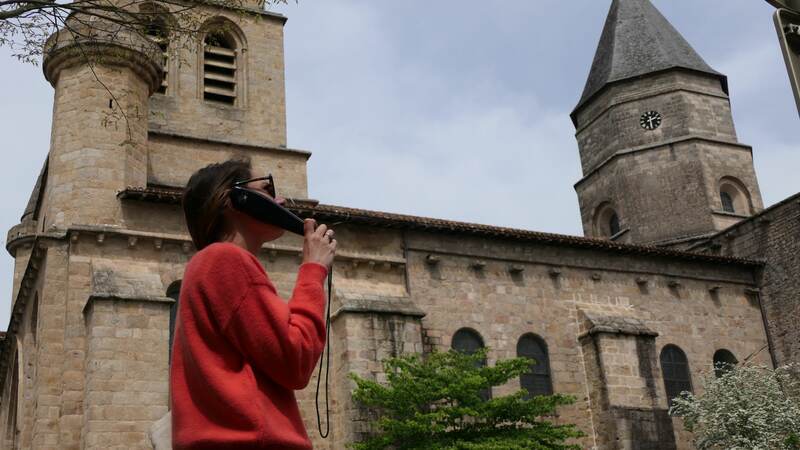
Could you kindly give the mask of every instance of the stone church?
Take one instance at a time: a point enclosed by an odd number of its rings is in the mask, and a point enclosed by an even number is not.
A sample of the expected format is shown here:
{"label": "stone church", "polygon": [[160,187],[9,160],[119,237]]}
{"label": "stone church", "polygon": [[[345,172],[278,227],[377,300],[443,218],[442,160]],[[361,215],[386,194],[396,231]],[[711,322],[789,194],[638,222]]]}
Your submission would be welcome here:
{"label": "stone church", "polygon": [[[119,35],[89,46],[60,32],[51,39],[43,60],[43,74],[55,90],[50,151],[20,222],[8,232],[7,250],[15,259],[12,316],[0,348],[0,447],[10,449],[151,449],[146,430],[168,410],[168,375],[170,343],[183,269],[194,252],[179,205],[182,186],[199,167],[235,156],[250,157],[257,173],[272,173],[297,214],[336,225],[340,248],[334,268],[331,341],[331,435],[325,440],[318,437],[314,401],[315,379],[298,396],[315,449],[340,449],[370,431],[365,414],[351,399],[350,372],[381,380],[381,359],[402,353],[490,347],[488,362],[523,355],[538,360],[530,373],[490,393],[498,397],[526,387],[533,395],[557,392],[576,396],[576,404],[561,409],[557,421],[576,423],[587,435],[578,443],[586,449],[691,449],[691,437],[668,412],[669,399],[682,390],[701,391],[701,381],[715,361],[752,362],[771,366],[800,361],[800,255],[800,194],[764,209],[750,147],[738,141],[732,117],[726,76],[714,70],[647,0],[613,0],[586,86],[572,114],[584,176],[575,184],[585,237],[569,236],[334,206],[308,198],[306,165],[312,153],[287,147],[283,47],[285,17],[265,11],[253,0],[254,15],[214,10],[195,49],[178,48],[158,37]],[[301,253],[300,238],[289,236],[264,246],[260,258],[283,295],[289,296]],[[128,111],[125,122],[110,120],[121,111]]]}

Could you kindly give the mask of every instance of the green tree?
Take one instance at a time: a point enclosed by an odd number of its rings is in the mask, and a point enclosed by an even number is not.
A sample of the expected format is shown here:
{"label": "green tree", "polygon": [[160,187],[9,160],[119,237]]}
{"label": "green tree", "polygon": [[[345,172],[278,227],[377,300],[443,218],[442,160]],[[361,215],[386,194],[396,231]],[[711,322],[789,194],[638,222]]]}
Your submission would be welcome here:
{"label": "green tree", "polygon": [[374,436],[363,442],[351,444],[351,448],[358,450],[398,449],[455,450],[579,449],[578,446],[566,444],[567,439],[583,436],[574,425],[557,425],[542,418],[555,415],[557,406],[574,403],[574,398],[563,395],[541,396],[525,399],[526,391],[485,401],[481,399],[481,391],[493,386],[500,386],[530,370],[531,359],[521,358],[499,361],[492,367],[482,367],[480,363],[485,360],[487,350],[483,349],[470,355],[454,351],[433,353],[424,358],[416,354],[387,359],[383,364],[388,379],[385,385],[350,374],[358,385],[352,397],[378,415],[373,425],[377,430]]}
{"label": "green tree", "polygon": [[674,402],[669,414],[682,416],[686,429],[694,433],[694,442],[697,449],[755,450],[800,449],[800,383],[796,373],[789,366],[775,370],[764,367],[743,365],[736,367],[727,367],[719,372],[720,377],[710,374],[704,379],[704,392],[696,396],[684,391]]}

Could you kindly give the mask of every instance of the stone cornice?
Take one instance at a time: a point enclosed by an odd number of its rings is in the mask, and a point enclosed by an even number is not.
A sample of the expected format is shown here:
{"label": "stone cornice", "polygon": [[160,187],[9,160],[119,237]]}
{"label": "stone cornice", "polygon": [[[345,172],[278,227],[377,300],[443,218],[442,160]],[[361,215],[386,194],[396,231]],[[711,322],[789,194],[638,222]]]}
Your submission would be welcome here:
{"label": "stone cornice", "polygon": [[45,45],[42,67],[46,79],[56,88],[60,73],[65,69],[78,65],[103,65],[125,67],[137,74],[147,83],[150,95],[156,91],[162,80],[161,51],[157,44],[121,25],[102,20],[79,20],[81,13],[76,13],[67,18],[70,28],[63,29],[55,33],[48,38]]}
{"label": "stone cornice", "polygon": [[[130,248],[146,246],[150,246],[158,250],[169,244],[179,246],[184,253],[190,254],[196,251],[189,235],[140,231],[108,226],[81,225],[71,227],[67,230],[51,231],[52,232],[18,236],[12,241],[8,243],[9,251],[13,253],[16,248],[27,242],[41,241],[46,239],[60,241],[69,239],[72,243],[87,240],[100,245],[109,245],[114,239],[125,243]],[[397,256],[358,252],[338,251],[337,256],[337,262],[350,264],[354,269],[360,266],[388,270],[404,267],[407,259]],[[298,246],[270,243],[266,243],[262,248],[260,253],[272,262],[280,255],[291,255],[301,261],[302,255],[302,247]]]}
{"label": "stone cornice", "polygon": [[[274,12],[264,10],[263,8],[239,7],[234,8],[230,7],[218,6],[215,7],[219,10],[233,11],[237,13],[246,14],[253,14],[261,16],[264,18],[277,21],[283,24],[287,22],[288,18],[282,14]],[[208,6],[212,6],[211,4],[207,4]]]}
{"label": "stone cornice", "polygon": [[163,137],[188,140],[198,142],[210,143],[215,145],[234,146],[234,147],[251,149],[264,152],[272,152],[282,154],[291,154],[303,157],[307,160],[311,157],[312,153],[308,151],[304,150],[270,146],[263,146],[229,140],[215,139],[179,133],[166,130],[162,130],[150,128],[148,132],[149,136]]}
{"label": "stone cornice", "polygon": [[[482,237],[506,239],[597,250],[625,254],[631,254],[738,265],[755,267],[763,265],[763,262],[736,258],[705,255],[655,247],[612,242],[607,240],[556,234],[431,218],[390,213],[306,202],[298,202],[288,208],[301,217],[314,218],[333,222],[389,228],[426,231],[434,233],[455,233]],[[123,200],[146,200],[151,188],[131,187],[117,194]],[[180,203],[180,190],[175,188],[169,202]]]}
{"label": "stone cornice", "polygon": [[599,164],[580,179],[574,186],[576,189],[590,178],[597,173],[614,160],[621,157],[663,147],[668,147],[677,144],[695,141],[712,143],[735,147],[752,153],[752,147],[735,141],[720,139],[694,134],[691,134],[650,144],[635,147],[625,150],[618,151]]}
{"label": "stone cornice", "polygon": [[[573,110],[570,114],[573,123],[577,128],[577,121],[580,111],[589,107],[589,104],[602,96],[606,92],[613,87],[628,82],[670,72],[682,72],[709,76],[704,72],[682,67],[672,67],[661,70],[652,72],[638,76],[630,77],[613,81],[607,84],[589,97],[581,101]],[[723,92],[727,93],[728,87],[727,78],[723,75],[720,81]],[[710,94],[712,96],[729,99],[729,95]],[[697,93],[708,94],[710,93],[702,91],[697,91]],[[589,120],[592,121],[598,117],[596,116]]]}
{"label": "stone cornice", "polygon": [[349,313],[354,314],[370,314],[397,315],[418,318],[426,317],[426,313],[417,307],[409,297],[400,297],[386,296],[371,294],[345,293],[336,291],[336,296],[342,305],[330,315],[333,321],[341,315]]}
{"label": "stone cornice", "polygon": [[106,300],[111,301],[136,302],[141,302],[173,304],[175,300],[169,297],[157,296],[133,296],[110,293],[93,293],[88,299],[83,309],[83,314],[87,314],[93,302]]}
{"label": "stone cornice", "polygon": [[500,257],[474,253],[418,247],[406,247],[407,252],[411,252],[427,254],[426,259],[429,264],[442,264],[445,257],[465,258],[474,261],[480,261],[484,266],[487,262],[505,265],[509,272],[516,271],[520,273],[525,271],[525,265],[530,265],[548,267],[550,276],[565,277],[564,269],[570,269],[585,272],[589,271],[595,273],[602,272],[628,275],[640,280],[646,280],[650,278],[678,279],[691,280],[703,283],[724,283],[742,286],[746,289],[752,287],[755,283],[751,280],[705,276],[668,270],[650,270],[639,268],[613,267],[609,265],[574,262],[570,262],[560,259],[549,259],[541,257],[531,258],[525,258],[509,256]]}
{"label": "stone cornice", "polygon": [[660,334],[649,328],[645,322],[639,318],[615,316],[602,316],[591,312],[581,311],[587,324],[589,325],[588,330],[578,335],[578,339],[599,334],[610,334],[634,336],[645,336],[655,338]]}

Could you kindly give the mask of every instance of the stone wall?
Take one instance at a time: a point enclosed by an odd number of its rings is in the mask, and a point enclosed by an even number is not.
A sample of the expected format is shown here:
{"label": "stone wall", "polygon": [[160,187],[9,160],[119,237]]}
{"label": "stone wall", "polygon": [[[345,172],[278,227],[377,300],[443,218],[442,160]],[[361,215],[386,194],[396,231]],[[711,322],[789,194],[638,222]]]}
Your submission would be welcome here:
{"label": "stone wall", "polygon": [[655,341],[656,333],[650,329],[639,319],[631,318],[600,316],[584,313],[583,328],[587,330],[578,337],[584,351],[588,379],[592,387],[592,397],[597,439],[599,448],[650,449],[676,449],[676,437],[672,421],[664,404],[658,384],[661,378]]}
{"label": "stone wall", "polygon": [[81,449],[152,449],[146,433],[153,422],[167,412],[169,383],[167,352],[170,298],[159,301],[130,298],[113,298],[91,297],[85,311],[87,333],[85,379],[86,392],[83,403],[84,410]]}
{"label": "stone wall", "polygon": [[598,207],[608,201],[619,215],[621,230],[629,229],[623,240],[627,242],[650,242],[701,234],[723,229],[748,216],[750,212],[737,215],[722,212],[719,190],[722,177],[733,177],[748,187],[753,214],[763,208],[749,148],[733,144],[723,144],[697,140],[688,140],[621,154],[593,174],[576,185],[585,235],[601,237],[594,228]]}
{"label": "stone wall", "polygon": [[213,141],[158,134],[151,131],[148,143],[148,161],[151,168],[148,173],[147,184],[183,187],[196,170],[209,164],[226,160],[232,157],[246,157],[251,160],[254,174],[261,176],[271,173],[274,177],[279,194],[287,198],[303,199],[307,197],[307,180],[306,165],[311,153],[283,148],[255,147],[227,143],[223,141]]}
{"label": "stone wall", "polygon": [[[382,382],[387,381],[380,362],[387,358],[409,353],[422,353],[421,329],[418,317],[389,311],[374,311],[370,313],[365,311],[345,311],[340,309],[334,318],[332,335],[338,340],[332,343],[336,350],[333,355],[341,355],[337,360],[337,367],[331,371],[333,407],[331,411],[332,431],[327,440],[321,439],[317,431],[317,424],[310,403],[305,404],[301,403],[308,430],[315,448],[342,449],[347,444],[361,440],[374,430],[369,423],[377,418],[352,399],[352,392],[355,388],[355,382],[349,379],[348,374],[353,373],[365,378]],[[313,391],[316,386],[310,385],[308,391]],[[322,409],[324,415],[324,401]]]}
{"label": "stone wall", "polygon": [[[583,173],[587,174],[618,151],[643,146],[653,145],[679,136],[694,135],[736,142],[736,134],[732,118],[728,96],[723,90],[718,78],[686,71],[672,70],[611,85],[576,114],[576,137],[580,150]],[[645,132],[640,125],[640,116],[647,111],[659,111],[663,119],[660,128]]]}
{"label": "stone wall", "polygon": [[[758,362],[767,362],[766,340],[758,306],[747,294],[755,282],[752,269],[557,247],[454,236],[411,233],[407,237],[409,292],[414,303],[427,314],[421,322],[430,347],[448,349],[454,332],[466,326],[477,331],[490,349],[489,362],[516,356],[517,340],[524,334],[533,333],[544,339],[548,346],[553,390],[577,397],[577,403],[559,412],[559,420],[577,424],[589,436],[580,442],[584,447],[613,448],[617,439],[633,442],[646,434],[652,443],[672,428],[677,448],[686,448],[690,439],[680,428],[680,422],[670,425],[665,415],[667,404],[657,358],[666,344],[678,345],[688,356],[695,393],[701,391],[701,377],[711,369],[714,351],[725,347],[741,359],[753,354]],[[593,349],[578,338],[585,330],[580,320],[588,313],[636,319],[659,336],[643,344],[634,339],[608,343]],[[496,395],[508,394],[520,388],[517,379],[494,391]],[[641,429],[633,425],[641,417],[648,418]],[[605,362],[604,373],[597,364],[597,357]]]}
{"label": "stone wall", "polygon": [[[334,274],[331,385],[331,434],[327,441],[318,438],[315,406],[316,374],[307,388],[297,394],[308,432],[318,448],[338,448],[370,432],[368,413],[351,402],[352,382],[345,376],[352,372],[383,381],[380,360],[403,353],[450,349],[452,335],[463,326],[477,330],[491,350],[488,363],[515,356],[518,338],[532,332],[547,342],[554,391],[576,396],[577,404],[561,409],[558,420],[578,424],[588,435],[581,445],[604,447],[602,443],[663,433],[666,403],[655,357],[666,344],[678,345],[687,353],[696,390],[702,373],[710,369],[713,352],[724,347],[741,359],[751,354],[763,362],[765,341],[758,305],[747,296],[756,281],[751,266],[708,262],[501,239],[342,225],[338,234],[343,243]],[[36,370],[39,383],[30,417],[35,417],[30,439],[39,448],[65,448],[129,446],[147,448],[144,432],[147,422],[156,419],[168,407],[165,393],[169,307],[163,298],[167,286],[179,279],[192,252],[183,236],[86,227],[51,243],[41,278],[40,348]],[[581,338],[587,313],[638,320],[659,335],[644,345],[636,340],[608,341],[592,351]],[[299,238],[291,235],[265,247],[261,260],[284,298],[290,297],[301,250]],[[518,379],[495,390],[495,396],[519,390]],[[674,424],[678,448],[689,440]],[[178,210],[153,206],[153,211],[178,215]],[[596,358],[603,360],[602,377]],[[124,382],[114,382],[125,373]]]}
{"label": "stone wall", "polygon": [[218,11],[209,14],[209,23],[222,18],[229,20],[224,29],[237,35],[237,103],[233,105],[204,101],[202,89],[203,68],[200,64],[203,56],[202,47],[193,43],[172,45],[174,54],[170,67],[170,82],[166,95],[156,94],[151,97],[149,122],[151,131],[210,140],[226,140],[233,143],[261,147],[286,148],[286,125],[283,32],[285,18],[270,13],[256,14]]}
{"label": "stone wall", "polygon": [[800,194],[796,194],[773,206],[757,216],[719,233],[705,242],[695,246],[693,250],[713,254],[729,255],[762,260],[766,262],[758,280],[760,291],[752,294],[760,299],[769,331],[773,355],[777,365],[792,363],[800,363],[800,331],[796,325],[800,320],[800,242],[798,228],[800,217]]}
{"label": "stone wall", "polygon": [[[110,224],[118,222],[120,205],[113,194],[126,186],[146,183],[146,168],[147,100],[149,92],[147,83],[130,69],[114,67],[96,67],[93,71],[87,66],[74,66],[63,69],[56,85],[53,114],[52,145],[49,157],[48,181],[40,215],[45,230],[53,227],[64,229],[75,223]],[[115,102],[104,86],[95,79],[95,74],[109,86],[113,86]]]}

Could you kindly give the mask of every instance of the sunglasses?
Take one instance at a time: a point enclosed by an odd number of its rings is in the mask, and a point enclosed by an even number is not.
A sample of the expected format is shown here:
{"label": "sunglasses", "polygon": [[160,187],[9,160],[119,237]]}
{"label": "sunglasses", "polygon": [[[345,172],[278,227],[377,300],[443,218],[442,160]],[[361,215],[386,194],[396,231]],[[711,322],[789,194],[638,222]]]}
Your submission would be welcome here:
{"label": "sunglasses", "polygon": [[259,181],[267,181],[268,183],[264,188],[266,191],[273,199],[276,198],[276,192],[274,180],[272,174],[268,174],[267,176],[253,178],[236,182],[234,183],[233,187],[240,187],[252,182]]}

